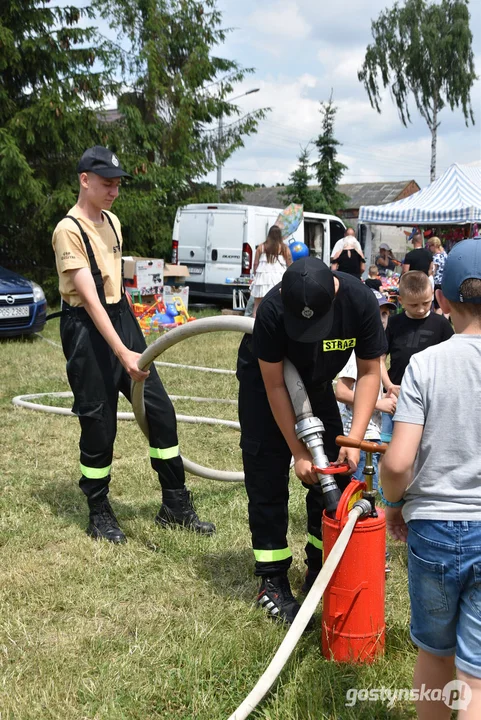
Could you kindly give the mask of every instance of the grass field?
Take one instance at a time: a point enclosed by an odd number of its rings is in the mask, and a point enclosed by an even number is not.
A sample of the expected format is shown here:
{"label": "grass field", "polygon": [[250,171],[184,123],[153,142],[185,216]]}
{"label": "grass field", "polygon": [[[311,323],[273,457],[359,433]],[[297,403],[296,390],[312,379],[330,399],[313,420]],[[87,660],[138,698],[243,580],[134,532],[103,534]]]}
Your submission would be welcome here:
{"label": "grass field", "polygon": [[[247,518],[247,501],[244,486],[187,477],[201,518],[216,521],[218,532],[214,538],[197,537],[181,530],[161,530],[152,522],[161,502],[160,488],[150,467],[146,442],[135,422],[119,422],[110,498],[120,523],[129,538],[125,547],[94,542],[86,536],[87,506],[78,487],[78,420],[15,408],[10,399],[18,394],[68,390],[62,351],[40,339],[0,341],[2,431],[0,435],[1,478],[0,547],[0,720],[148,720],[153,719],[226,720],[257,681],[286,633],[252,606],[257,591]],[[397,702],[390,710],[383,702],[360,702],[351,709],[345,705],[348,688],[410,688],[415,655],[408,633],[409,612],[405,548],[392,545],[392,571],[387,583],[387,639],[385,656],[373,666],[340,666],[322,659],[318,611],[316,630],[304,636],[273,690],[252,717],[268,720],[331,720],[401,718],[416,717],[410,702]],[[181,449],[189,459],[221,469],[241,469],[238,432],[228,428],[180,424],[179,429]],[[164,360],[216,367],[234,368],[239,336],[231,332],[190,339],[166,352]],[[169,393],[236,399],[236,377],[165,368],[159,371]],[[289,578],[296,593],[303,577],[303,547],[306,541],[304,490],[295,477],[291,478],[290,543],[295,557]],[[235,406],[194,404],[185,401],[175,403],[179,413],[237,419]],[[59,343],[58,319],[49,322],[43,335]]]}

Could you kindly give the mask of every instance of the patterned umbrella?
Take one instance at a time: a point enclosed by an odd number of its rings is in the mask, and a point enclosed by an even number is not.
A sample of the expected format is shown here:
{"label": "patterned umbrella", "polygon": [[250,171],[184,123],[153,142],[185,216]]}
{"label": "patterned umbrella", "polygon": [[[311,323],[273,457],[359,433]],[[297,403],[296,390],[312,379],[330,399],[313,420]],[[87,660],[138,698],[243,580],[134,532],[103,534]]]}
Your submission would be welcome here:
{"label": "patterned umbrella", "polygon": [[280,213],[275,223],[281,230],[283,239],[284,239],[290,236],[297,230],[303,219],[303,205],[299,204],[291,203]]}

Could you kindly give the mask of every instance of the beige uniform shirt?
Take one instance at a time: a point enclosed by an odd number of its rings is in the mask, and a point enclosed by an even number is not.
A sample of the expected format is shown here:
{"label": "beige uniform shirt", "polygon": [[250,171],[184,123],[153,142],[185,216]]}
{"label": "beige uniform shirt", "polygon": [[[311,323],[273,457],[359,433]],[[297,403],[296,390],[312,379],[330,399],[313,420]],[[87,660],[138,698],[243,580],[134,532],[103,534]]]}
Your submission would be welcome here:
{"label": "beige uniform shirt", "polygon": [[[80,215],[78,208],[74,207],[67,214],[77,217],[89,239],[102,276],[107,304],[118,303],[121,297],[122,249],[122,239],[120,222],[114,214],[109,213],[118,236],[120,246],[106,217],[102,223],[96,223]],[[91,269],[85,245],[78,228],[72,220],[64,218],[57,225],[53,234],[52,243],[56,259],[56,265],[59,277],[59,289],[62,299],[72,306],[81,306],[82,304],[68,271],[85,267]]]}

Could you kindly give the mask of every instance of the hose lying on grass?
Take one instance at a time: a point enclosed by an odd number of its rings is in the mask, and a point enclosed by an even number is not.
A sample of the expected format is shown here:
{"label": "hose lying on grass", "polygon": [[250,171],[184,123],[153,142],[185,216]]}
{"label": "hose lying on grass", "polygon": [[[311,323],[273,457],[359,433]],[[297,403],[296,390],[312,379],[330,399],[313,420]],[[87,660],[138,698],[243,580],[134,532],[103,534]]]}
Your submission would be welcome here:
{"label": "hose lying on grass", "polygon": [[[280,646],[271,662],[253,689],[228,720],[244,720],[251,714],[273,685],[287,662],[315,611],[341,559],[353,532],[357,520],[370,512],[370,504],[363,499],[355,504],[348,516],[347,522]],[[153,361],[168,348],[189,337],[200,334],[222,330],[228,330],[251,333],[254,321],[250,318],[230,317],[228,318],[208,318],[184,325],[161,337],[143,352],[138,363],[140,369],[147,370]],[[185,469],[194,474],[213,479],[225,481],[240,481],[244,479],[243,473],[232,473],[205,468],[183,457]],[[132,381],[132,405],[135,418],[148,439],[148,428],[145,414],[144,395],[144,383]],[[298,414],[310,411],[308,397],[302,385],[293,384],[293,375],[289,381],[291,398]],[[27,401],[40,395],[15,397],[13,403],[35,409],[43,409],[50,412],[59,411],[63,414],[72,414],[68,409],[36,405]],[[187,418],[192,422],[215,421],[215,419]],[[298,373],[288,363],[287,373]],[[68,397],[69,393],[50,393],[57,396]],[[206,399],[197,397],[196,401],[209,401]],[[128,415],[130,420],[131,413],[123,413],[119,415]],[[230,421],[217,421],[225,425]]]}
{"label": "hose lying on grass", "polygon": [[354,505],[348,516],[348,519],[338,539],[334,545],[313,585],[288,631],[271,662],[253,689],[241,704],[229,718],[229,720],[244,720],[251,714],[267,693],[278,677],[296,646],[309,621],[314,613],[340,561],[350,539],[357,521],[360,517],[370,512],[370,504],[364,500]]}
{"label": "hose lying on grass", "polygon": [[[234,317],[214,317],[202,319],[179,327],[163,335],[145,350],[139,361],[139,367],[146,370],[154,360],[168,348],[189,337],[208,332],[226,331],[236,331],[251,334],[254,322],[252,318]],[[63,415],[74,415],[69,409],[36,403],[31,401],[44,397],[69,398],[73,395],[69,392],[43,393],[17,396],[12,400],[13,404],[27,409]],[[226,482],[244,482],[244,472],[222,471],[202,466],[183,457],[185,470],[200,477]],[[134,412],[118,412],[117,417],[120,421],[136,419],[147,438],[148,435],[143,398],[143,383],[132,383],[132,404]],[[226,420],[217,418],[176,414],[177,420],[184,423],[218,425],[240,430],[240,424],[236,421]],[[154,365],[164,367],[175,367],[197,371],[234,375],[235,371],[230,369],[205,367],[156,361]],[[171,400],[187,400],[193,402],[213,402],[236,405],[236,400],[170,395]],[[60,344],[36,334],[42,339],[52,345],[61,348]],[[134,390],[136,385],[136,401],[138,409],[136,414],[134,402]],[[143,424],[139,422],[139,416]]]}

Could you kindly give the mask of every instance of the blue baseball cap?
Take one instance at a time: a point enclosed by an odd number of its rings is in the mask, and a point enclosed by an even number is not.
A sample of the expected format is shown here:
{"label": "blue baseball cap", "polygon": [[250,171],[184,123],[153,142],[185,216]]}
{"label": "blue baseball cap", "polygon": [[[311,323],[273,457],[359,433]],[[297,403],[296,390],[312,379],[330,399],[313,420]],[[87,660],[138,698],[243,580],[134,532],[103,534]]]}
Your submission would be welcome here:
{"label": "blue baseball cap", "polygon": [[397,308],[396,304],[388,300],[383,294],[378,291],[374,289],[372,289],[372,291],[377,300],[380,307],[387,306],[391,309],[397,309]]}
{"label": "blue baseball cap", "polygon": [[[443,273],[441,288],[444,295],[449,301],[456,302],[465,302],[461,292],[461,286],[464,281],[468,279],[481,279],[481,241],[476,239],[468,239],[459,242],[453,247],[446,260]],[[481,304],[481,297],[467,298],[467,302],[472,303]]]}

